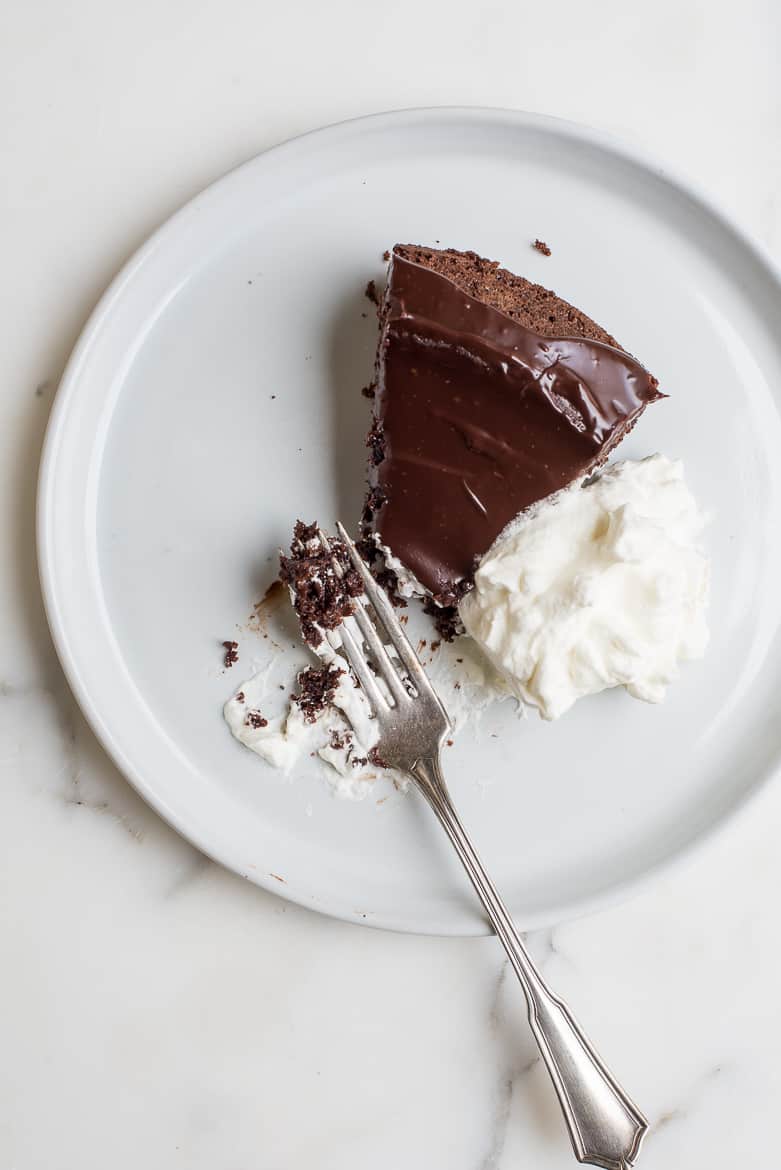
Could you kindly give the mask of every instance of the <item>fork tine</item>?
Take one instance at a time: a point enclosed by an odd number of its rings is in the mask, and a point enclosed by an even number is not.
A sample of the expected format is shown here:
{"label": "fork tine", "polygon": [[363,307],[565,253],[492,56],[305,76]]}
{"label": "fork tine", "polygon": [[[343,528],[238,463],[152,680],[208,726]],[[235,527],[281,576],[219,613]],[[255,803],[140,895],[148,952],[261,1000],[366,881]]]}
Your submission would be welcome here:
{"label": "fork tine", "polygon": [[397,704],[409,700],[409,695],[402,683],[397,668],[390,658],[370,616],[364,607],[358,599],[352,616],[353,616],[372,654],[386,684],[390,690],[394,699]]}
{"label": "fork tine", "polygon": [[[360,601],[357,601],[352,615],[375,661],[375,665],[379,670],[397,705],[409,699],[409,695],[401,680],[396,666],[390,657],[367,610]],[[332,549],[328,537],[322,530],[318,528],[318,535],[322,548],[333,557]],[[340,563],[333,558],[334,571],[341,577],[342,571]],[[362,648],[356,643],[359,653]]]}
{"label": "fork tine", "polygon": [[376,712],[385,712],[389,711],[389,704],[378,687],[377,681],[348,625],[344,620],[339,627],[338,632],[348,660],[362,688],[367,699]]}
{"label": "fork tine", "polygon": [[436,699],[436,695],[414,651],[395,614],[391,603],[383,590],[374,579],[342,524],[337,521],[337,529],[348,551],[354,566],[361,576],[366,594],[372,604],[389,641],[397,652],[419,694],[424,693]]}

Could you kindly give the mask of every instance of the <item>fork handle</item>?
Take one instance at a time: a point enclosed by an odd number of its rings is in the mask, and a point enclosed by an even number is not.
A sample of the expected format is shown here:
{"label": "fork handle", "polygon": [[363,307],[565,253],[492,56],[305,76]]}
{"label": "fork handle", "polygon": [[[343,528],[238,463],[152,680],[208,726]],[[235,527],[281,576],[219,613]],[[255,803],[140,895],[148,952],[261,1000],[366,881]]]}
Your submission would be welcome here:
{"label": "fork handle", "polygon": [[577,1160],[610,1170],[625,1170],[634,1163],[648,1127],[646,1119],[614,1079],[593,1048],[565,1004],[551,992],[534,964],[505,906],[472,845],[454,808],[442,774],[439,757],[419,759],[410,771],[450,839],[472,883],[505,950],[525,993],[530,1025],[559,1099]]}

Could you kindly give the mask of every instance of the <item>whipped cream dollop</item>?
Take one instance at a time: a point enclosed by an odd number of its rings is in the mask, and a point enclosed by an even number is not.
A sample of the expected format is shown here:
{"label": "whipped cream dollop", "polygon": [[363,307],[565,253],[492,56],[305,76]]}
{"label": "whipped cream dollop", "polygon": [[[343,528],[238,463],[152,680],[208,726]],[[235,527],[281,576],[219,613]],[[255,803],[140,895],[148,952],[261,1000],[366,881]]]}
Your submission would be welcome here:
{"label": "whipped cream dollop", "polygon": [[706,617],[710,565],[699,543],[705,520],[686,484],[682,464],[658,454],[642,460],[615,463],[593,479],[574,484],[523,513],[500,536],[478,565],[473,590],[460,602],[460,614],[466,630],[500,672],[510,693],[538,709],[549,720],[564,714],[580,697],[623,684],[631,695],[649,702],[662,701],[669,683],[677,677],[679,662],[702,657],[708,640]]}

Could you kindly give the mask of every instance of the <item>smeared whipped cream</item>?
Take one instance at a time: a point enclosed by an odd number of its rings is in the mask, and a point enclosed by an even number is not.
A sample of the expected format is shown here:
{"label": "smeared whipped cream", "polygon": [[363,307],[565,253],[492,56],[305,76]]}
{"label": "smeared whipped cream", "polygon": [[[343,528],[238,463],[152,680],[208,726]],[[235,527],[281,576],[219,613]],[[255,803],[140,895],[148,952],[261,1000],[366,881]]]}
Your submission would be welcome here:
{"label": "smeared whipped cream", "polygon": [[233,735],[243,744],[272,766],[288,774],[302,760],[315,753],[328,766],[325,773],[336,795],[353,800],[364,799],[379,772],[368,760],[369,753],[377,741],[376,724],[362,691],[356,687],[346,663],[325,639],[318,648],[318,657],[323,664],[333,664],[344,670],[338,681],[334,694],[314,720],[308,720],[300,705],[293,698],[288,701],[281,712],[273,714],[278,691],[268,678],[268,670],[261,671],[243,683],[224,705],[224,717]]}
{"label": "smeared whipped cream", "polygon": [[[380,772],[367,758],[378,739],[376,725],[362,691],[356,686],[349,670],[341,677],[331,700],[313,722],[307,721],[298,703],[280,695],[280,686],[268,665],[243,682],[223,706],[224,717],[234,737],[271,766],[289,775],[298,764],[314,755],[324,763],[323,774],[335,796],[358,801],[367,797]],[[497,672],[471,639],[462,638],[422,653],[428,674],[450,717],[454,736],[468,723],[477,723],[490,703],[509,697]],[[318,648],[319,660],[346,668],[346,663],[325,638]],[[409,784],[408,778],[386,768],[381,775],[403,791]],[[285,669],[282,653],[271,665]]]}
{"label": "smeared whipped cream", "polygon": [[702,657],[708,640],[706,616],[710,564],[698,544],[705,521],[685,482],[682,464],[657,454],[643,460],[616,463],[592,480],[570,486],[524,513],[505,530],[479,564],[473,590],[459,604],[464,627],[503,676],[507,690],[551,720],[563,714],[581,697],[623,684],[631,695],[652,703],[663,700],[668,684],[677,677],[679,662]]}

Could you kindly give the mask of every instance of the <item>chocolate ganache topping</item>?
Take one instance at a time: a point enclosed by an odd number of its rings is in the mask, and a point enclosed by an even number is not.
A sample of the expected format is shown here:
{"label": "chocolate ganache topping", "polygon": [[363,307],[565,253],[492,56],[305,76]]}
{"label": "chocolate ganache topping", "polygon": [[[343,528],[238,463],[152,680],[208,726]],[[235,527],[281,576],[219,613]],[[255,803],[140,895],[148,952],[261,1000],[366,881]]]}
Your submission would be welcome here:
{"label": "chocolate ganache topping", "polygon": [[[558,312],[543,320],[559,322],[562,306],[581,334],[589,330],[609,338],[602,329],[556,296],[469,253],[438,252],[397,245],[392,254],[385,297],[381,308],[374,424],[371,433],[370,481],[374,530],[381,541],[442,605],[455,601],[471,578],[475,563],[517,513],[595,469],[631,428],[647,404],[662,397],[656,380],[633,358],[617,346],[586,336],[549,336],[532,329],[467,289],[478,289],[478,283],[452,278],[412,256],[487,266],[491,280],[506,278],[554,301]],[[531,317],[539,323],[539,305],[532,302]],[[506,309],[509,300],[504,290],[499,300]]]}

